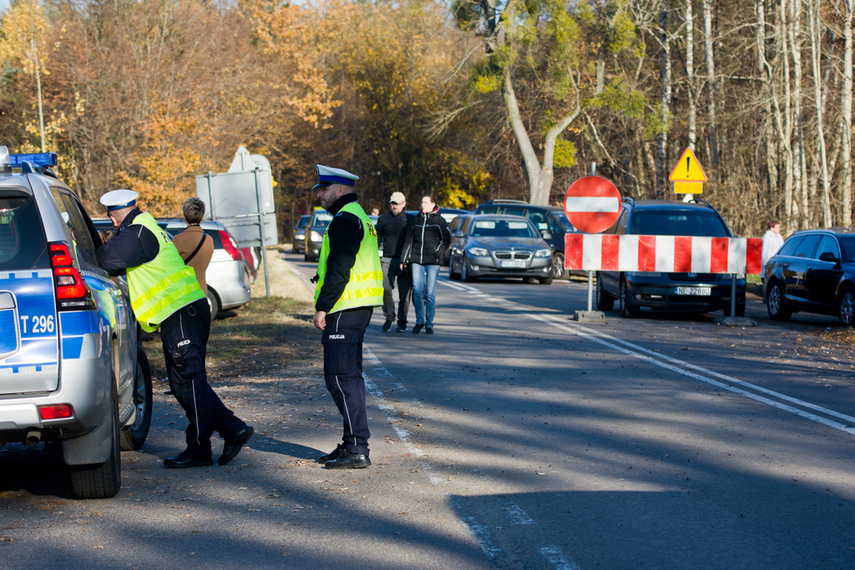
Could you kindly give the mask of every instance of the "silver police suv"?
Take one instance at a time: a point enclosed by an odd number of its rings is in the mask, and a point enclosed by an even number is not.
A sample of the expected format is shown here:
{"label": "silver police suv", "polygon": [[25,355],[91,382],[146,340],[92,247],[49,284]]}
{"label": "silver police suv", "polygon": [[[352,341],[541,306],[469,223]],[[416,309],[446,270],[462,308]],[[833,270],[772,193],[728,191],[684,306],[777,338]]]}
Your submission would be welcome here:
{"label": "silver police suv", "polygon": [[71,478],[71,492],[77,498],[105,498],[115,496],[120,489],[120,450],[138,449],[145,442],[151,421],[152,389],[148,363],[138,339],[138,328],[131,309],[125,281],[113,279],[96,264],[95,252],[102,240],[74,191],[58,180],[50,168],[56,165],[56,154],[10,155],[6,147],[0,145],[0,448],[8,443],[35,446],[42,442],[59,443],[46,449],[60,449]]}

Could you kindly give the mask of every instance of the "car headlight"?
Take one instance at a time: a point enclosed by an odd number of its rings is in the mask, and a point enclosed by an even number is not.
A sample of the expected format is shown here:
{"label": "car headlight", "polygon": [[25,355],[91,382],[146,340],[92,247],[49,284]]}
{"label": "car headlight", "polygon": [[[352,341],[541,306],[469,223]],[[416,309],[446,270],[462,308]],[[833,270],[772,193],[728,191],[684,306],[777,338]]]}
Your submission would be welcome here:
{"label": "car headlight", "polygon": [[489,256],[489,252],[487,249],[478,247],[472,247],[467,250],[470,255],[478,257],[485,256]]}
{"label": "car headlight", "polygon": [[311,241],[316,242],[320,242],[322,241],[322,237],[319,233],[315,231],[311,231],[310,237]]}
{"label": "car headlight", "polygon": [[539,250],[535,253],[535,257],[538,258],[551,257],[552,253],[551,250],[547,249],[540,249],[542,250]]}

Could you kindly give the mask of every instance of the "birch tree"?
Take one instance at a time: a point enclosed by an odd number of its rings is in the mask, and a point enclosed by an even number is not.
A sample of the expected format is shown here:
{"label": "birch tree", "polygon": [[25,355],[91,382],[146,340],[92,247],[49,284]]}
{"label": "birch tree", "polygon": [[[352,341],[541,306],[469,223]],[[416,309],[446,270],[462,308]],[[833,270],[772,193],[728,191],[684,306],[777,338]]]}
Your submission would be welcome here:
{"label": "birch tree", "polygon": [[841,98],[841,136],[842,148],[841,181],[842,185],[841,194],[842,222],[844,226],[849,227],[852,223],[852,160],[851,156],[852,148],[851,141],[852,119],[852,96],[853,80],[852,76],[853,54],[853,27],[852,0],[842,0],[843,15],[844,59]]}

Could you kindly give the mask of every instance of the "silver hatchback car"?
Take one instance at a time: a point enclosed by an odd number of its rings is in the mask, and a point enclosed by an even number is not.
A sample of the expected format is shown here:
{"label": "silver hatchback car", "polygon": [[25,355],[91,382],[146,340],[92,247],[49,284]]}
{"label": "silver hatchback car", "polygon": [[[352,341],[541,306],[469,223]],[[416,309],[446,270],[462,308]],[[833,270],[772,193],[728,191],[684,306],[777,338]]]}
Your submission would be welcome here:
{"label": "silver hatchback car", "polygon": [[121,481],[120,449],[137,449],[145,443],[151,419],[152,389],[147,359],[138,339],[138,330],[124,282],[113,280],[96,262],[95,252],[102,239],[75,193],[49,170],[56,165],[56,154],[10,155],[6,147],[0,145],[0,447],[9,443],[35,446],[42,442],[58,442],[70,472],[72,494],[78,498],[105,498],[117,495]]}

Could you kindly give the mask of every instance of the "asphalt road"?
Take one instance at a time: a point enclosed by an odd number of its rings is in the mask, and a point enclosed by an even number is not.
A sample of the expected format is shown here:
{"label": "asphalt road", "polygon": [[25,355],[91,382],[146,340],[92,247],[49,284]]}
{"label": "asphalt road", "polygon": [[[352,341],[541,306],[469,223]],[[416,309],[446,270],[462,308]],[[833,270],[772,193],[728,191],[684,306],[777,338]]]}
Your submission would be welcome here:
{"label": "asphalt road", "polygon": [[[508,281],[451,283],[443,271],[438,288],[436,334],[382,333],[379,310],[366,336],[365,372],[371,396],[372,468],[344,473],[326,471],[311,460],[330,446],[329,433],[340,421],[324,390],[317,360],[290,367],[288,379],[274,369],[262,377],[238,379],[217,389],[241,415],[250,417],[260,434],[232,465],[176,472],[162,469],[161,459],[181,446],[183,422],[177,405],[160,396],[149,443],[139,452],[124,454],[123,491],[115,500],[90,502],[70,501],[57,492],[59,465],[45,473],[44,458],[0,451],[0,559],[3,567],[176,568],[246,567],[441,568],[847,568],[855,566],[855,394],[855,369],[849,349],[824,341],[815,331],[836,325],[831,318],[796,315],[791,323],[772,323],[758,299],[751,300],[746,312],[759,326],[734,328],[716,325],[712,316],[647,315],[627,321],[611,311],[603,324],[579,324],[568,316],[587,307],[583,281],[558,281],[549,286]],[[308,275],[313,266],[290,254],[287,259]]]}

